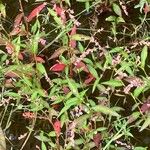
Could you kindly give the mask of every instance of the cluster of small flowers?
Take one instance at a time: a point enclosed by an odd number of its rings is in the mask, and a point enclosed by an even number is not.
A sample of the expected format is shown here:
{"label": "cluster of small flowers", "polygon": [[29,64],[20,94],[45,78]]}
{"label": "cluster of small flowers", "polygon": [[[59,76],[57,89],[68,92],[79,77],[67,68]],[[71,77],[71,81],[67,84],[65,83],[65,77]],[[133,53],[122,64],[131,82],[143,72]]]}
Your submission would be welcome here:
{"label": "cluster of small flowers", "polygon": [[112,63],[113,66],[115,66],[119,64],[120,64],[121,60],[121,58],[120,54],[118,55],[117,56],[113,58]]}
{"label": "cluster of small flowers", "polygon": [[[67,130],[67,138],[69,143],[68,144],[72,146],[75,146],[75,140],[74,142],[75,135],[75,131],[76,123],[75,122],[71,122],[69,125],[69,126]],[[67,144],[66,145],[67,147]]]}
{"label": "cluster of small flowers", "polygon": [[31,112],[27,111],[29,112],[24,112],[22,115],[23,117],[27,119],[31,119],[35,118],[35,114],[32,112]]}
{"label": "cluster of small flowers", "polygon": [[138,45],[142,45],[140,46],[145,45],[149,47],[150,46],[150,42],[143,40],[139,41],[141,42],[134,42],[132,47],[131,45],[131,49],[132,49],[138,46]]}
{"label": "cluster of small flowers", "polygon": [[124,89],[124,93],[126,94],[129,94],[129,90],[130,91],[132,87],[139,87],[143,85],[145,83],[139,78],[135,77],[135,78],[124,79],[131,84],[127,85]]}
{"label": "cluster of small flowers", "polygon": [[[95,47],[91,49],[90,48],[85,51],[81,54],[79,58],[76,58],[75,62],[73,63],[76,65],[80,62],[88,55],[91,53],[92,53],[98,49],[99,50],[100,50],[104,51],[104,47],[103,49],[98,42],[93,38],[95,37],[91,37],[90,43],[94,43],[95,45]],[[104,29],[102,29],[97,32],[100,32]]]}
{"label": "cluster of small flowers", "polygon": [[129,150],[135,149],[134,148],[134,147],[126,143],[122,142],[118,140],[114,141],[116,142],[116,144],[123,146]]}
{"label": "cluster of small flowers", "polygon": [[92,53],[97,49],[94,48],[92,49],[88,49],[80,55],[79,59],[78,57],[74,64],[76,65],[84,59],[88,54]]}
{"label": "cluster of small flowers", "polygon": [[78,106],[76,107],[71,111],[71,115],[74,117],[78,117],[82,115],[83,115],[83,111],[82,106]]}

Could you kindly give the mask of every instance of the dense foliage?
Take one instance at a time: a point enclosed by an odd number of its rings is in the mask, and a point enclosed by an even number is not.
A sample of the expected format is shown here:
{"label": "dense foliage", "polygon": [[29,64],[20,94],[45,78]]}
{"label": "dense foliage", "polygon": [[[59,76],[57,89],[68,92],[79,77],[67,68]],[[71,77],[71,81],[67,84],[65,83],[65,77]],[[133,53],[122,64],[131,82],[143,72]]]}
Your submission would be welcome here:
{"label": "dense foliage", "polygon": [[149,19],[150,5],[150,0],[83,0],[54,0],[50,1],[36,0],[8,0],[0,2],[0,109],[1,116],[0,124],[4,134],[1,139],[0,148],[4,150],[14,149],[25,150],[29,149],[46,150],[81,150],[79,149],[88,150],[93,149],[105,150],[109,149],[122,150],[145,150],[149,148],[150,142],[150,95],[150,66],[149,51],[150,43],[149,41],[150,29]]}

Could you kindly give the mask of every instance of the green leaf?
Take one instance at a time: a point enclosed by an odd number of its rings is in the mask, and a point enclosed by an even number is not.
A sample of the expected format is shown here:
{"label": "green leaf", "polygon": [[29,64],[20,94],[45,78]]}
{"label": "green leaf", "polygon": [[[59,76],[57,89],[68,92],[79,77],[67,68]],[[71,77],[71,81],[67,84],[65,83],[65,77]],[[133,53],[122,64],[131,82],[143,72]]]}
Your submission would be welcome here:
{"label": "green leaf", "polygon": [[99,77],[96,70],[90,65],[87,65],[90,72],[97,80]]}
{"label": "green leaf", "polygon": [[122,81],[121,80],[111,79],[111,80],[104,82],[100,83],[102,84],[114,87],[120,87],[124,85]]}
{"label": "green leaf", "polygon": [[144,130],[144,129],[150,125],[150,116],[148,116],[144,123],[141,127],[140,132]]}
{"label": "green leaf", "polygon": [[116,20],[116,16],[110,16],[108,17],[104,20],[111,22],[117,21]]}
{"label": "green leaf", "polygon": [[44,142],[42,142],[42,147],[41,145],[42,149],[43,150],[47,150],[46,146]]}
{"label": "green leaf", "polygon": [[39,63],[36,64],[37,69],[40,73],[45,75],[46,73],[45,66],[44,68],[43,64]]}
{"label": "green leaf", "polygon": [[144,90],[145,86],[142,86],[138,87],[135,89],[133,94],[135,98],[136,97],[137,98],[142,92]]}
{"label": "green leaf", "polygon": [[86,41],[92,39],[90,38],[92,37],[81,34],[75,34],[70,36],[71,40],[82,41]]}
{"label": "green leaf", "polygon": [[100,78],[97,78],[94,83],[93,85],[92,92],[92,94],[95,90],[98,84],[99,84]]}
{"label": "green leaf", "polygon": [[65,0],[66,3],[70,6],[71,6],[70,1],[71,0]]}
{"label": "green leaf", "polygon": [[120,115],[112,109],[102,105],[98,105],[93,107],[92,106],[92,110],[96,111],[94,112],[99,112],[113,116],[119,117]]}
{"label": "green leaf", "polygon": [[134,150],[147,150],[147,147],[135,147]]}
{"label": "green leaf", "polygon": [[113,48],[111,51],[110,49],[110,53],[117,53],[121,51],[123,51],[123,47],[117,47]]}
{"label": "green leaf", "polygon": [[113,9],[116,14],[121,17],[122,15],[121,9],[120,8],[117,4],[113,3]]}
{"label": "green leaf", "polygon": [[70,89],[74,95],[79,95],[78,91],[78,87],[74,80],[72,79],[67,78],[68,84]]}
{"label": "green leaf", "polygon": [[142,50],[141,55],[141,67],[144,68],[145,67],[145,63],[148,55],[148,47],[145,45]]}

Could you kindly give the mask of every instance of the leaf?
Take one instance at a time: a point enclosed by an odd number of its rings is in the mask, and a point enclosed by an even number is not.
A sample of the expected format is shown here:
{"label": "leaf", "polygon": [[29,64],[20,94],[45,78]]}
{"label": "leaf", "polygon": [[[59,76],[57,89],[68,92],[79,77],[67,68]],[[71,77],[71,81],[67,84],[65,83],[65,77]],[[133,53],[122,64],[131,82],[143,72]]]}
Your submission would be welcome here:
{"label": "leaf", "polygon": [[117,4],[113,3],[113,9],[116,14],[121,17],[122,15],[121,9],[120,8]]}
{"label": "leaf", "polygon": [[42,146],[41,144],[42,150],[47,150],[46,146],[44,142],[42,142]]}
{"label": "leaf", "polygon": [[102,135],[99,133],[98,133],[93,136],[93,140],[95,144],[96,147],[99,148],[102,138]]}
{"label": "leaf", "polygon": [[0,15],[1,13],[4,18],[6,17],[6,9],[5,4],[4,6],[0,0]]}
{"label": "leaf", "polygon": [[36,66],[38,71],[42,74],[46,75],[47,74],[44,66],[42,65],[44,64],[39,63],[38,62]]}
{"label": "leaf", "polygon": [[123,86],[123,82],[121,80],[111,79],[111,80],[104,82],[100,83],[102,84],[114,87],[119,87]]}
{"label": "leaf", "polygon": [[49,69],[52,71],[56,72],[60,72],[64,70],[66,66],[66,65],[62,63],[58,63],[54,65]]}
{"label": "leaf", "polygon": [[102,105],[98,105],[93,107],[92,106],[92,110],[96,111],[94,112],[99,112],[110,115],[118,117],[121,116],[119,114],[110,108],[107,107]]}
{"label": "leaf", "polygon": [[93,78],[94,76],[97,80],[99,77],[96,70],[95,71],[95,67],[94,69],[91,65],[88,65],[88,68],[90,72],[93,76]]}
{"label": "leaf", "polygon": [[105,19],[105,20],[110,22],[114,22],[116,20],[116,16],[110,16]]}
{"label": "leaf", "polygon": [[73,94],[77,96],[79,93],[78,94],[78,89],[77,85],[73,79],[71,79],[67,78],[68,83],[69,87]]}
{"label": "leaf", "polygon": [[86,72],[89,73],[89,71],[86,65],[85,66],[85,62],[84,64],[81,60],[80,62],[75,63],[75,67],[79,69],[81,69]]}
{"label": "leaf", "polygon": [[29,22],[33,20],[33,18],[34,18],[41,12],[39,11],[43,11],[41,10],[48,4],[45,2],[43,3],[37,7],[31,12],[27,18],[28,23]]}
{"label": "leaf", "polygon": [[116,47],[112,49],[111,48],[110,53],[117,53],[123,51],[123,47]]}
{"label": "leaf", "polygon": [[62,47],[61,47],[54,52],[48,60],[54,59],[58,57],[62,54],[64,54],[62,53],[68,50],[68,47],[64,47],[66,46]]}
{"label": "leaf", "polygon": [[[76,46],[76,41],[74,40],[70,40],[69,45],[70,47],[75,48]],[[76,25],[74,25],[71,31],[70,35],[75,35],[76,33],[77,28]]]}
{"label": "leaf", "polygon": [[148,116],[144,123],[141,127],[140,132],[144,130],[144,129],[150,125],[150,116]]}
{"label": "leaf", "polygon": [[145,68],[143,67],[145,67],[145,63],[148,55],[148,49],[147,45],[145,45],[142,50],[141,55],[141,67]]}
{"label": "leaf", "polygon": [[137,98],[143,91],[145,87],[146,86],[142,86],[138,87],[135,89],[133,95],[135,95],[133,96]]}
{"label": "leaf", "polygon": [[45,61],[42,57],[36,56],[35,59],[38,63],[45,63]]}
{"label": "leaf", "polygon": [[61,129],[61,122],[58,120],[56,120],[53,125],[54,129],[55,132],[57,137],[61,136],[60,135]]}
{"label": "leaf", "polygon": [[70,36],[71,40],[80,41],[86,41],[92,39],[90,38],[92,37],[81,34],[75,34]]}
{"label": "leaf", "polygon": [[84,84],[86,84],[86,85],[93,81],[95,79],[91,73],[89,73],[87,77],[87,79],[85,79]]}

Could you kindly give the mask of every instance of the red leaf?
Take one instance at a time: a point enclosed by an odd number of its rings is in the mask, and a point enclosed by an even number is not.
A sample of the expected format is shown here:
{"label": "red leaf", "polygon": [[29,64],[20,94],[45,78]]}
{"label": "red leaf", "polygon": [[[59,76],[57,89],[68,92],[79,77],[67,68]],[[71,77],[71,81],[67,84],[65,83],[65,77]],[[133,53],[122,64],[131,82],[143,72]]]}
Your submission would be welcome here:
{"label": "red leaf", "polygon": [[88,73],[89,73],[89,71],[87,67],[84,63],[80,61],[81,62],[79,62],[75,64],[76,68],[80,69],[84,69],[82,70]]}
{"label": "red leaf", "polygon": [[58,63],[54,65],[49,69],[52,71],[60,72],[64,70],[66,66],[67,65],[60,63]]}
{"label": "red leaf", "polygon": [[[76,46],[76,41],[74,40],[70,40],[69,45],[70,47],[75,48]],[[77,31],[76,25],[74,25],[71,31],[70,35],[72,35],[76,34],[76,29]]]}
{"label": "red leaf", "polygon": [[102,138],[100,134],[101,133],[97,133],[97,134],[93,136],[93,140],[97,148],[99,148],[101,142],[101,138]]}
{"label": "red leaf", "polygon": [[53,125],[54,130],[58,138],[60,136],[61,128],[61,122],[58,120],[56,120]]}
{"label": "red leaf", "polygon": [[34,59],[38,62],[41,63],[45,63],[45,60],[42,58],[38,56]]}
{"label": "red leaf", "polygon": [[33,20],[33,18],[34,18],[41,12],[39,11],[43,11],[42,10],[46,5],[47,3],[45,1],[44,3],[35,8],[29,15],[27,18],[28,23],[29,22]]}
{"label": "red leaf", "polygon": [[16,35],[21,31],[20,26],[22,21],[23,15],[23,13],[21,13],[17,15],[14,22],[13,29],[10,33],[10,35]]}
{"label": "red leaf", "polygon": [[66,17],[64,9],[60,7],[55,4],[54,6],[54,10],[55,10],[58,16],[60,16],[64,24],[66,21]]}
{"label": "red leaf", "polygon": [[94,80],[96,78],[92,76],[94,75],[90,74],[89,73],[88,77],[84,82],[84,84],[88,84]]}

